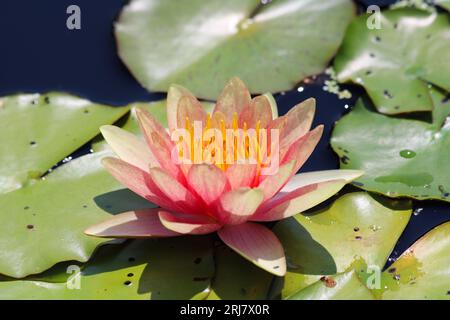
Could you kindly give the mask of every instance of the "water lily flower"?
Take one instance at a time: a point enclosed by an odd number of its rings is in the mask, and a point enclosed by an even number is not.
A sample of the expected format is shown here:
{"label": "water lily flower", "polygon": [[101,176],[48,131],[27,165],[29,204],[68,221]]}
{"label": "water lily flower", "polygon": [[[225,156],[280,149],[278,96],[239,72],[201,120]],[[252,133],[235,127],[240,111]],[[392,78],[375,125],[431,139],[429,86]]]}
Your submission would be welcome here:
{"label": "water lily flower", "polygon": [[[296,174],[311,154],[322,136],[323,125],[310,130],[315,111],[315,99],[309,99],[295,106],[285,116],[277,117],[276,105],[271,95],[258,96],[252,99],[247,88],[239,78],[232,78],[220,95],[212,113],[208,114],[193,94],[183,87],[175,85],[170,88],[167,99],[168,131],[145,110],[137,108],[135,112],[146,142],[116,126],[102,126],[101,131],[105,139],[119,158],[107,157],[102,162],[107,170],[124,185],[142,197],[159,206],[158,208],[131,211],[116,215],[108,220],[87,229],[86,234],[103,237],[139,238],[152,237],[171,237],[189,234],[198,235],[216,232],[222,241],[237,253],[261,268],[277,276],[283,276],[286,272],[286,261],[283,247],[273,232],[263,223],[283,219],[313,207],[335,194],[346,184],[362,175],[360,170],[331,170]],[[215,149],[215,153],[227,154],[230,140],[224,131],[254,128],[256,133],[257,150],[262,149],[258,134],[265,130],[277,130],[277,139],[268,138],[264,144],[276,147],[262,157],[258,154],[250,161],[220,162],[213,157],[190,162],[174,161],[173,152],[193,160],[189,148],[183,155],[171,135],[181,129],[191,132],[195,122],[201,126],[223,133],[224,142],[217,144],[221,150]],[[278,169],[266,175],[263,170],[269,166],[268,160],[278,158]],[[243,160],[250,160],[250,142],[244,144]],[[214,139],[200,143],[206,148]]]}

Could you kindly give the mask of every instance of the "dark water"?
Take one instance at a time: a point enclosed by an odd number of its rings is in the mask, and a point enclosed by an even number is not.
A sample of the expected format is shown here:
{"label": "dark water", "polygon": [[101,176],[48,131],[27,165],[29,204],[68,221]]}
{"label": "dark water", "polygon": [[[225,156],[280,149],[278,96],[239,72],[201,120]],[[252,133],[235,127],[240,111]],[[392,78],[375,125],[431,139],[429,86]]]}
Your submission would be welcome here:
{"label": "dark water", "polygon": [[[157,100],[163,98],[163,94],[149,93],[138,84],[119,60],[112,32],[112,24],[126,0],[2,0],[0,6],[0,38],[2,42],[0,52],[0,96],[20,92],[29,92],[66,91],[98,102],[116,105],[120,105],[139,100]],[[353,93],[353,98],[349,100],[340,100],[334,95],[323,92],[320,77],[318,81],[308,86],[301,92],[294,90],[275,96],[282,114],[297,103],[309,97],[315,97],[318,102],[318,109],[314,124],[325,124],[325,132],[320,144],[304,167],[303,171],[321,170],[338,168],[338,160],[329,146],[330,133],[335,121],[348,111],[363,90],[355,87],[349,87]],[[434,201],[417,203],[417,208],[423,208],[417,216],[413,216],[391,257],[397,257],[419,237],[435,226],[450,219],[450,204]],[[82,29],[78,31],[69,31],[66,27],[66,8],[73,4],[79,5],[82,10]],[[370,1],[360,0],[360,13],[368,5],[377,4],[383,7],[395,1]],[[76,152],[75,157],[88,152],[90,146],[86,146]]]}

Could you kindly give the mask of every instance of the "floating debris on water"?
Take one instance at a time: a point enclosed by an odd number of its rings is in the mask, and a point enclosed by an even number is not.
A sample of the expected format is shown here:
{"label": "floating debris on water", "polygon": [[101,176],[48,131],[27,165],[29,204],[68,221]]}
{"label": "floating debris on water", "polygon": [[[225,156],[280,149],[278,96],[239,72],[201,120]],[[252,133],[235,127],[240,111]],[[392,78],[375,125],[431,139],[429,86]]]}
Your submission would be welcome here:
{"label": "floating debris on water", "polygon": [[325,80],[323,88],[324,91],[337,95],[339,99],[349,99],[353,96],[352,95],[350,91],[345,89],[343,90],[342,91],[337,80],[337,78],[335,70],[331,67],[330,67],[325,70],[325,74],[329,76],[330,80]]}
{"label": "floating debris on water", "polygon": [[326,287],[331,288],[335,287],[337,283],[336,282],[332,277],[324,276],[320,278],[320,281],[324,282],[326,286]]}
{"label": "floating debris on water", "polygon": [[425,209],[421,208],[417,208],[413,211],[413,215],[416,216],[417,216]]}

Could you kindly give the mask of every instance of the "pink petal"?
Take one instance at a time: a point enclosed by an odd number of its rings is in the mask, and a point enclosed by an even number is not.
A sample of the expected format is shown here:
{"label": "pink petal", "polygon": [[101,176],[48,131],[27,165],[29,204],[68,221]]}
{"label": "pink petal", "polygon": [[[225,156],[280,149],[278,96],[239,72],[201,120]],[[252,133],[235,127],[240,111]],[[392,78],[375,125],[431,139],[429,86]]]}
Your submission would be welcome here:
{"label": "pink petal", "polygon": [[244,83],[240,79],[235,77],[230,80],[225,87],[222,92],[219,96],[217,102],[214,112],[219,111],[225,115],[227,119],[227,123],[231,123],[235,112],[238,116],[250,103],[251,99],[250,93]]}
{"label": "pink petal", "polygon": [[223,242],[243,257],[263,269],[277,276],[284,276],[286,272],[286,261],[284,251],[280,242],[273,232],[264,226],[259,224],[247,222],[243,224],[231,226],[226,226],[218,231],[219,236]]}
{"label": "pink petal", "polygon": [[264,200],[272,198],[287,182],[296,172],[295,169],[295,161],[291,159],[291,161],[279,167],[277,173],[273,175],[266,176],[264,180],[258,185],[258,188],[262,189],[264,194]]}
{"label": "pink petal", "polygon": [[327,171],[321,171],[298,174],[283,188],[279,194],[270,200],[264,203],[251,218],[252,221],[271,221],[280,220],[304,211],[313,207],[328,199],[339,191],[346,184],[356,179],[364,173],[358,170],[329,170]]}
{"label": "pink petal", "polygon": [[110,157],[102,158],[102,163],[107,170],[120,182],[125,186],[137,194],[146,199],[162,207],[172,210],[177,210],[180,209],[176,206],[164,196],[154,184],[150,175],[146,172],[138,168],[119,159]]}
{"label": "pink petal", "polygon": [[162,196],[168,199],[182,211],[184,212],[188,212],[200,206],[198,199],[184,186],[170,175],[163,170],[159,168],[150,168],[149,172],[152,182],[156,188],[160,191]]}
{"label": "pink petal", "polygon": [[249,106],[244,109],[240,115],[239,119],[240,127],[242,128],[246,122],[247,128],[251,129],[255,129],[259,120],[260,124],[260,128],[266,128],[272,120],[272,108],[269,99],[265,96],[256,96],[251,102]]}
{"label": "pink petal", "polygon": [[99,237],[124,238],[134,238],[157,237],[166,237],[179,236],[180,234],[167,229],[161,224],[158,213],[161,209],[157,208],[152,209],[146,209],[126,212],[114,216],[106,221],[90,227],[85,232],[86,234]]}
{"label": "pink petal", "polygon": [[236,163],[227,168],[225,173],[231,189],[236,189],[242,187],[251,187],[255,178],[257,167],[255,164],[240,164]]}
{"label": "pink petal", "polygon": [[172,158],[172,152],[176,150],[175,145],[172,141],[165,128],[162,126],[146,111],[137,107],[136,114],[141,130],[143,133],[149,147],[157,159],[161,166],[163,168],[175,178],[180,178],[182,174],[178,166]]}
{"label": "pink petal", "polygon": [[245,222],[257,209],[262,202],[264,197],[262,190],[249,188],[240,188],[228,192],[222,195],[219,199],[217,209],[218,219],[225,224],[239,224]]}
{"label": "pink petal", "polygon": [[300,168],[306,161],[312,153],[320,140],[323,132],[323,125],[319,125],[314,129],[306,134],[291,145],[287,151],[283,154],[283,150],[280,150],[281,156],[281,164],[286,163],[294,159],[296,163],[294,168],[294,172],[297,172]]}
{"label": "pink petal", "polygon": [[309,131],[314,117],[315,110],[315,106],[316,102],[314,98],[310,98],[298,104],[293,108],[285,115],[286,121],[283,127],[282,132],[280,138],[281,139],[280,144],[281,144],[280,149],[283,149],[288,147]]}
{"label": "pink petal", "polygon": [[151,166],[154,167],[159,167],[158,161],[144,142],[139,139],[134,135],[118,127],[109,125],[105,125],[100,128],[101,133],[108,144],[121,159],[145,171]]}
{"label": "pink petal", "polygon": [[[195,98],[195,96],[187,89],[181,86],[177,85],[171,85],[168,91],[167,100],[167,116],[168,124],[170,131],[177,129],[177,121],[178,107],[180,99],[185,96]],[[184,129],[184,123],[182,127]]]}
{"label": "pink petal", "polygon": [[270,118],[274,119],[279,118],[277,105],[276,101],[271,93],[266,93],[262,96],[265,96],[268,100],[271,107],[271,111],[272,117]]}
{"label": "pink petal", "polygon": [[203,128],[205,123],[206,117],[206,112],[199,101],[194,97],[184,96],[180,98],[178,105],[177,122],[177,128],[186,128],[186,121],[187,119],[192,126],[194,121],[198,121],[202,123]]}
{"label": "pink petal", "polygon": [[159,211],[159,217],[162,224],[168,229],[178,233],[185,234],[191,234],[195,235],[206,234],[214,232],[221,228],[221,225],[216,222],[207,216],[201,215],[184,214],[172,213],[164,211]]}
{"label": "pink petal", "polygon": [[214,165],[204,164],[197,164],[192,166],[188,174],[188,183],[192,192],[194,192],[200,196],[205,202],[205,203],[209,205],[222,195],[222,194],[230,188],[227,182],[227,178],[224,172],[220,169]]}

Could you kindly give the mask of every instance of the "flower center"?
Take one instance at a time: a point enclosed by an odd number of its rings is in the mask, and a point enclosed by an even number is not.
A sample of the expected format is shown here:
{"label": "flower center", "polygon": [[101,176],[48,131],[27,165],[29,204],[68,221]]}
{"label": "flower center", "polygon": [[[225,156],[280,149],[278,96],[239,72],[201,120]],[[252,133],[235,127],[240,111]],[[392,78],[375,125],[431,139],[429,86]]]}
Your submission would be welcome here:
{"label": "flower center", "polygon": [[278,131],[275,135],[271,130],[269,137],[267,128],[261,128],[261,121],[257,120],[254,128],[249,128],[245,121],[239,122],[238,115],[234,113],[232,120],[228,125],[224,117],[219,114],[212,114],[208,113],[205,121],[193,121],[187,117],[185,120],[185,128],[172,133],[172,140],[176,141],[178,160],[184,163],[194,164],[205,163],[214,164],[220,169],[225,170],[230,166],[234,164],[253,164],[257,165],[258,170],[265,167],[269,166],[274,154],[274,147],[278,147]]}

